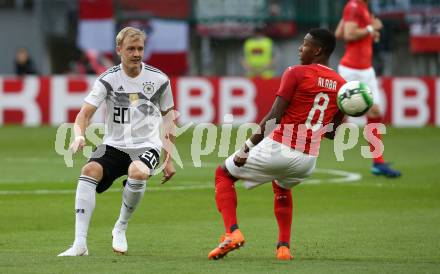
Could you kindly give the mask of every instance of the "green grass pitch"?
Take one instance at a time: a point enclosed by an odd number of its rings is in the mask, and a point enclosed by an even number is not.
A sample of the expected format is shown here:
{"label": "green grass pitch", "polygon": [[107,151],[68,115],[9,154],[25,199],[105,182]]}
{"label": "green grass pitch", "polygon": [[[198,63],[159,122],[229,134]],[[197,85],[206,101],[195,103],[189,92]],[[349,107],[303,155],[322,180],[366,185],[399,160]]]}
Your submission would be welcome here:
{"label": "green grass pitch", "polygon": [[[80,169],[86,160],[83,156],[75,156],[73,168],[66,167],[61,156],[54,152],[55,128],[43,128],[0,127],[0,273],[440,273],[440,128],[400,129],[390,128],[384,137],[385,157],[404,173],[402,178],[394,180],[374,176],[369,173],[370,160],[360,157],[360,145],[345,153],[346,161],[337,162],[333,152],[333,142],[323,141],[318,167],[321,171],[314,174],[310,183],[305,182],[294,188],[293,244],[295,260],[288,262],[277,262],[274,255],[277,231],[273,210],[273,196],[270,183],[251,191],[238,187],[238,215],[240,227],[248,242],[243,248],[228,255],[223,261],[207,261],[207,253],[217,245],[223,226],[214,202],[213,177],[215,165],[223,161],[217,156],[217,151],[202,157],[203,168],[191,167],[190,147],[192,136],[192,130],[177,138],[178,148],[184,163],[184,168],[177,167],[177,175],[165,185],[160,185],[158,175],[149,181],[145,197],[132,219],[127,232],[129,252],[126,256],[116,256],[111,249],[111,230],[118,215],[121,201],[121,184],[118,180],[108,192],[97,196],[97,204],[90,227],[88,244],[90,257],[61,258],[55,257],[72,243],[74,234],[74,193]],[[322,172],[323,168],[361,174],[362,178],[357,181],[338,183],[330,181],[339,176]]]}

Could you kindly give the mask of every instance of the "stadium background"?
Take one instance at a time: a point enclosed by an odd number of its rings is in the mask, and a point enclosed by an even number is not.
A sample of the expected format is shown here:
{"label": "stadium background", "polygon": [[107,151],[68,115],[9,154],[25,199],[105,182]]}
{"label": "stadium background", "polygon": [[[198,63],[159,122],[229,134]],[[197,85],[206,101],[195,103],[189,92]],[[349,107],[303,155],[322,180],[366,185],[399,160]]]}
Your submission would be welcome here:
{"label": "stadium background", "polygon": [[[255,26],[265,22],[267,34],[274,39],[277,50],[277,71],[279,76],[287,65],[298,63],[297,49],[308,28],[320,26],[334,29],[346,1],[308,0],[192,0],[114,0],[75,1],[61,0],[0,0],[0,32],[3,37],[0,46],[0,206],[0,273],[75,273],[87,270],[93,273],[143,273],[147,272],[206,273],[207,269],[214,273],[299,272],[436,273],[440,266],[440,177],[437,171],[439,166],[440,116],[440,0],[370,0],[373,12],[385,22],[381,43],[375,45],[374,64],[386,97],[384,108],[387,127],[385,154],[403,173],[403,178],[393,181],[369,175],[370,160],[360,158],[360,144],[346,152],[346,162],[336,162],[332,142],[324,141],[316,175],[294,190],[295,206],[293,236],[296,260],[291,263],[275,263],[273,256],[276,229],[272,209],[272,195],[269,186],[247,192],[239,187],[239,217],[249,245],[218,264],[206,261],[206,254],[215,244],[222,230],[220,218],[215,208],[212,185],[214,167],[223,160],[217,146],[203,151],[201,168],[194,167],[190,147],[194,140],[193,129],[178,137],[178,149],[184,163],[173,181],[159,187],[158,178],[153,178],[149,184],[150,190],[132,222],[128,235],[130,254],[125,257],[114,257],[109,248],[109,234],[120,203],[120,185],[117,181],[108,193],[99,196],[90,231],[90,258],[56,259],[56,255],[71,241],[73,234],[73,197],[80,168],[87,159],[81,155],[75,156],[73,168],[68,168],[54,148],[57,125],[72,121],[98,73],[113,61],[113,39],[116,29],[128,24],[144,27],[152,40],[147,52],[147,61],[170,74],[181,126],[193,121],[196,126],[206,122],[221,123],[224,114],[233,113],[235,124],[258,121],[269,107],[279,82],[278,78],[268,80],[244,78],[240,63],[242,42],[252,33]],[[27,47],[39,75],[14,76],[13,61],[18,47]],[[82,54],[86,55],[96,74],[87,75],[78,70]],[[330,64],[335,67],[344,51],[340,41]],[[234,151],[234,141],[227,152]],[[102,119],[101,110],[95,121]],[[177,35],[160,35],[173,32]]]}

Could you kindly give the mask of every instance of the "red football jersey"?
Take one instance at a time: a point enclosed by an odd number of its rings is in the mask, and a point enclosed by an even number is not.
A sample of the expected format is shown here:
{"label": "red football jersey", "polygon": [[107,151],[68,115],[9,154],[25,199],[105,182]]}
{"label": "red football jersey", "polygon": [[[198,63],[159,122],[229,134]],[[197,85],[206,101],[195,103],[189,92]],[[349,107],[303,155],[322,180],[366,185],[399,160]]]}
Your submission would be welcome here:
{"label": "red football jersey", "polygon": [[312,155],[318,155],[320,142],[322,136],[325,132],[325,126],[332,122],[334,117],[339,111],[337,104],[337,93],[340,87],[346,82],[337,72],[330,68],[319,64],[312,64],[310,65],[304,65],[294,66],[287,68],[282,77],[280,86],[277,95],[290,102],[281,120],[280,124],[274,131],[271,136],[272,139],[291,147],[299,151]]}
{"label": "red football jersey", "polygon": [[[372,50],[373,37],[370,35],[368,35],[356,41],[347,42],[345,46],[346,48],[345,53],[341,61],[341,64],[347,67],[357,69],[366,69],[372,66]],[[372,17],[369,11],[366,3],[358,0],[351,0],[344,6],[343,17],[343,21],[349,21],[357,23],[358,27],[365,28],[372,23]]]}

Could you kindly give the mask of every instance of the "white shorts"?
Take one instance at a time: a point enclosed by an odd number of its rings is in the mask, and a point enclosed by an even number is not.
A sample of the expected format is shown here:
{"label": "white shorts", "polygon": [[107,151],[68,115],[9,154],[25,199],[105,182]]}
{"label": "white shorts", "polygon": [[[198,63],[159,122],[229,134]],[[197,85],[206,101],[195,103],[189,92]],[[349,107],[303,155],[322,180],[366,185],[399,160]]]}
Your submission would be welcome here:
{"label": "white shorts", "polygon": [[295,150],[290,147],[266,137],[256,146],[250,152],[246,163],[243,167],[238,167],[234,164],[233,159],[237,151],[225,160],[225,165],[230,174],[235,177],[244,181],[244,186],[248,189],[253,188],[262,184],[275,180],[278,185],[283,188],[288,189],[298,184],[311,175],[316,165],[317,157],[306,154]]}
{"label": "white shorts", "polygon": [[373,95],[374,103],[380,106],[382,106],[383,101],[382,94],[380,94],[379,89],[378,83],[374,69],[371,67],[367,69],[356,69],[350,68],[339,64],[338,69],[339,74],[347,81],[356,81],[354,80],[360,81],[368,85],[371,90]]}

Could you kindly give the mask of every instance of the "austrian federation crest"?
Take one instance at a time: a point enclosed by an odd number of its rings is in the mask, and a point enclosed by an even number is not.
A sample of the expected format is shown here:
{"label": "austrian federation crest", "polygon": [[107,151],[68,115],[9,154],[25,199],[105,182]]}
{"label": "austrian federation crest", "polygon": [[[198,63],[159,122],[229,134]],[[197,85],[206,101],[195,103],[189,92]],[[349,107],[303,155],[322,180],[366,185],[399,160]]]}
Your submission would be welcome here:
{"label": "austrian federation crest", "polygon": [[144,83],[143,84],[143,92],[148,96],[150,96],[154,94],[155,90],[154,83],[152,82],[146,82]]}

